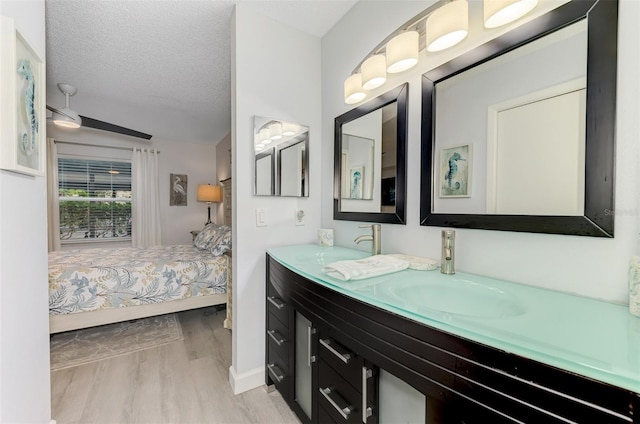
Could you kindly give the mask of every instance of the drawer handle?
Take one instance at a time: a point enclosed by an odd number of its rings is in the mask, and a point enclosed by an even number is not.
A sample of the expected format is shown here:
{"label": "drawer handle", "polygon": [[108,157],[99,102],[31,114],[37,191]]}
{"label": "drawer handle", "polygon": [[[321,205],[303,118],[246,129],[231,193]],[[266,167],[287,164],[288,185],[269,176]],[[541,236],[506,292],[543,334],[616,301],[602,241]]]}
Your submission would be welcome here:
{"label": "drawer handle", "polygon": [[307,366],[310,367],[312,363],[316,362],[316,356],[312,354],[312,338],[315,333],[316,333],[316,329],[310,326],[308,327],[307,328],[307,347],[308,357]]}
{"label": "drawer handle", "polygon": [[276,330],[267,330],[267,333],[271,338],[278,346],[282,346],[282,343],[286,342],[286,339],[279,334]]}
{"label": "drawer handle", "polygon": [[352,356],[348,353],[341,353],[336,350],[331,344],[332,340],[330,339],[320,339],[320,344],[324,346],[325,348],[336,356],[343,362],[346,364],[348,364]]}
{"label": "drawer handle", "polygon": [[[320,392],[325,398],[343,418],[343,419],[347,420],[351,412],[353,412],[353,408],[350,406],[340,407],[337,402],[333,399],[332,395],[339,399],[339,396],[333,394],[333,390],[329,387],[325,388],[319,388]],[[346,402],[340,399],[342,404],[346,404]]]}
{"label": "drawer handle", "polygon": [[274,305],[277,309],[281,309],[285,307],[286,306],[284,302],[280,301],[280,299],[274,296],[268,296],[267,299],[270,303]]}
{"label": "drawer handle", "polygon": [[269,373],[276,381],[278,383],[282,382],[284,378],[284,376],[280,369],[274,364],[267,364],[267,368],[269,372]]}
{"label": "drawer handle", "polygon": [[373,371],[364,366],[362,368],[362,422],[366,424],[367,420],[373,413],[372,408],[367,406],[368,402],[368,395],[367,391],[368,383],[368,379],[373,377]]}

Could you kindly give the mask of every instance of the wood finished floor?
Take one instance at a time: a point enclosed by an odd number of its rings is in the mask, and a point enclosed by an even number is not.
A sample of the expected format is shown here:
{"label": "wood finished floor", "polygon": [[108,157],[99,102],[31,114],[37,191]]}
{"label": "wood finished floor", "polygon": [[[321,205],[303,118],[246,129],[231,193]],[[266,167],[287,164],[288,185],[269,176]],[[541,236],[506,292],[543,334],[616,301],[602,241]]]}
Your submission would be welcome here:
{"label": "wood finished floor", "polygon": [[52,372],[51,376],[52,394],[52,418],[59,424],[84,423],[177,423],[211,423],[232,424],[251,423],[300,424],[277,391],[269,393],[262,387],[234,396],[228,381],[228,371],[231,364],[231,332],[223,327],[224,311],[215,313],[214,307],[178,313],[185,340],[97,362]]}

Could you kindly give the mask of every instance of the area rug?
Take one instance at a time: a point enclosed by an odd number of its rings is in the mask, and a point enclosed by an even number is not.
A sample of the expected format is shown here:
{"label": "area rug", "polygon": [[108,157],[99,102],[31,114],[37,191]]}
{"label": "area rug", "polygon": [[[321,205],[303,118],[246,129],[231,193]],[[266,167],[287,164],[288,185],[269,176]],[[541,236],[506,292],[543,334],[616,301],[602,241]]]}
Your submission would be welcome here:
{"label": "area rug", "polygon": [[53,335],[50,340],[50,350],[51,370],[53,371],[98,361],[182,340],[183,336],[179,321],[175,313],[130,321],[77,330]]}

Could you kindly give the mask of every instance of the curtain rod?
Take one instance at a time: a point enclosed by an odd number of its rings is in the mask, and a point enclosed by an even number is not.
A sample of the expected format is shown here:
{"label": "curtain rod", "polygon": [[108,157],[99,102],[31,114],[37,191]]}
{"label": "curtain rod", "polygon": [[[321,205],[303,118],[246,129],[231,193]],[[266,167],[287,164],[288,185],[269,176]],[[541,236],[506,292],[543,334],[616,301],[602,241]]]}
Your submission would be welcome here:
{"label": "curtain rod", "polygon": [[[136,149],[146,149],[148,148],[136,147],[121,147],[101,145],[92,144],[79,142],[75,142],[60,140],[54,140],[54,143],[68,144],[73,145],[92,147],[102,148],[106,148],[120,150],[133,151]],[[160,151],[156,149],[149,149],[152,150],[156,150],[157,153],[160,153]]]}

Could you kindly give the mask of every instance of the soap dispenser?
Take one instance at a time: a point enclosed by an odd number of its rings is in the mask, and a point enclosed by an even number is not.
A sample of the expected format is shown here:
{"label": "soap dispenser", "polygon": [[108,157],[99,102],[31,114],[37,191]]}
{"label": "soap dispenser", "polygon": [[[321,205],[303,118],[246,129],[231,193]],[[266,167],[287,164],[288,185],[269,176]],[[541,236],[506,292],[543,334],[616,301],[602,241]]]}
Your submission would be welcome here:
{"label": "soap dispenser", "polygon": [[455,230],[442,230],[442,243],[441,266],[441,273],[446,274],[455,274]]}

